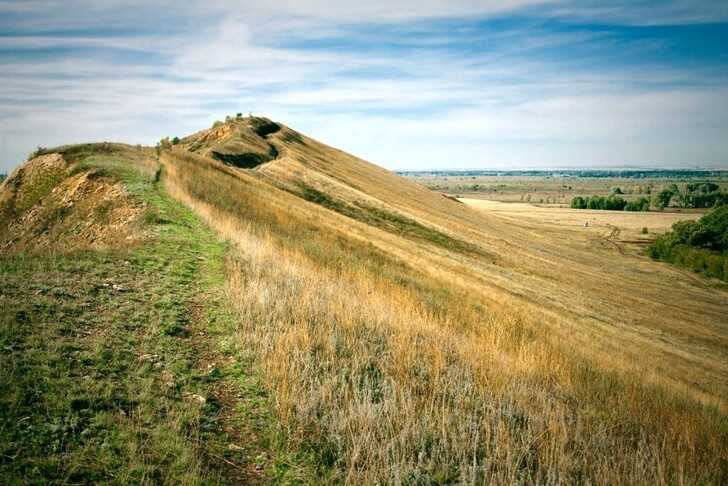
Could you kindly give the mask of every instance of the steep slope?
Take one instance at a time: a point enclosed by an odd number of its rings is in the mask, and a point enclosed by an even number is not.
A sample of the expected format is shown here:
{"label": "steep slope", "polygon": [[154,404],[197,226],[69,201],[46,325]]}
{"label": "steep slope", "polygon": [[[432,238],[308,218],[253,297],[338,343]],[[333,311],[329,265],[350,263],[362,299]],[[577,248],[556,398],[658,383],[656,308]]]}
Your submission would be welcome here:
{"label": "steep slope", "polygon": [[[618,255],[614,248],[600,246],[568,232],[557,233],[473,210],[355,157],[326,146],[269,119],[244,119],[227,124],[227,145],[243,152],[268,144],[270,148],[261,150],[279,155],[251,171],[235,171],[237,178],[252,178],[316,204],[324,210],[316,223],[345,238],[372,245],[387,255],[394,256],[419,271],[480,296],[497,309],[507,303],[564,333],[564,338],[609,361],[608,366],[634,367],[643,373],[647,357],[652,380],[679,385],[711,403],[728,394],[728,294],[697,284],[692,277],[652,263],[638,254]],[[284,197],[289,212],[300,211],[298,218],[306,220],[313,209],[285,196],[262,196],[272,208]],[[189,143],[198,152],[208,154],[207,143],[196,135]],[[247,141],[256,137],[255,126],[276,126],[248,147]],[[229,135],[239,129],[242,136]]]}
{"label": "steep slope", "polygon": [[[271,120],[243,118],[192,136],[161,156],[168,190],[237,246],[239,262],[231,265],[230,290],[247,325],[243,338],[255,350],[276,401],[277,413],[293,432],[290,441],[312,449],[323,463],[332,463],[334,477],[352,482],[396,482],[408,477],[437,482],[471,477],[488,482],[545,481],[549,477],[569,482],[583,476],[606,482],[670,481],[692,477],[711,446],[725,459],[727,441],[720,423],[728,386],[728,301],[725,290],[702,285],[691,276],[653,263],[640,254],[619,252],[569,232],[528,225],[478,211],[408,182],[381,168],[326,146]],[[219,148],[269,155],[268,160],[246,167],[215,155]],[[607,459],[587,437],[602,436],[612,453]],[[689,457],[678,451],[685,442],[701,452]],[[686,420],[694,425],[690,432],[673,425]],[[726,466],[714,464],[717,477],[726,474]],[[657,469],[659,460],[671,464],[664,474]],[[255,126],[272,127],[260,134]],[[694,471],[681,477],[683,467]]]}

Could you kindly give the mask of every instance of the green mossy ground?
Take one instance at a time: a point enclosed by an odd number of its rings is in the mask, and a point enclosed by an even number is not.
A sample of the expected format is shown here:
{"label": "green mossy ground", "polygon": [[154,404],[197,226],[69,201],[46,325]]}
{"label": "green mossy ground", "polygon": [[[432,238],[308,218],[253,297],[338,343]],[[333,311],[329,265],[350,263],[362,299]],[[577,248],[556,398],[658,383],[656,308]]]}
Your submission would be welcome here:
{"label": "green mossy ground", "polygon": [[267,481],[282,464],[266,452],[271,428],[266,398],[249,370],[250,359],[236,343],[237,320],[227,305],[224,293],[226,247],[185,208],[167,196],[153,176],[146,176],[124,164],[119,154],[106,154],[85,159],[82,166],[103,170],[125,182],[131,193],[149,204],[145,230],[152,235],[145,243],[126,249],[49,254],[0,254],[0,482],[7,484],[76,484],[99,483],[126,484],[205,484]]}

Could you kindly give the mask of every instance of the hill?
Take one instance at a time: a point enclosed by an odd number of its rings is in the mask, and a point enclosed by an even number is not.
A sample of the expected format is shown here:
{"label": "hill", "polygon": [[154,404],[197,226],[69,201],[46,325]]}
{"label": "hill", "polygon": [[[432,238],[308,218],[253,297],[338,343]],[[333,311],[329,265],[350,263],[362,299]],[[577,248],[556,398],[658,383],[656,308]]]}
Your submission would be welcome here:
{"label": "hill", "polygon": [[[158,151],[119,146],[106,155],[102,145],[54,149],[7,178],[0,191],[4,217],[15,229],[3,237],[4,285],[12,285],[13,293],[3,297],[5,338],[13,350],[2,369],[31,369],[66,398],[71,413],[55,410],[62,423],[78,414],[84,426],[62,425],[63,435],[41,434],[30,448],[25,428],[15,425],[26,415],[41,423],[25,404],[29,398],[48,395],[20,373],[4,373],[3,385],[16,391],[2,404],[12,410],[3,430],[9,444],[3,469],[17,475],[37,467],[40,455],[52,451],[45,473],[60,468],[61,457],[77,457],[73,471],[90,471],[109,481],[108,470],[136,480],[152,471],[184,471],[185,482],[252,480],[365,483],[724,483],[728,477],[728,431],[724,398],[728,389],[728,302],[726,291],[680,270],[650,260],[633,248],[618,249],[610,238],[592,239],[476,210],[265,118],[238,118],[194,134]],[[146,304],[127,330],[122,312],[108,316],[96,306],[82,313],[52,292],[41,313],[26,302],[50,275],[76,275],[79,251],[108,272],[130,260],[126,281],[140,284],[131,302]],[[90,336],[109,327],[141,354],[165,355],[162,366],[131,364],[134,354],[114,356],[115,375],[91,380],[88,387],[104,384],[121,398],[77,410],[75,393],[59,386],[103,361],[103,346],[66,333],[80,322],[91,323]],[[53,219],[43,216],[71,194],[69,181],[77,177],[103,180],[113,216],[119,208],[135,208],[134,217],[99,219],[95,205],[72,204]],[[171,452],[145,455],[145,463],[90,461],[110,434],[118,438],[114,446],[130,452],[147,441],[133,434],[146,419],[171,435],[151,437]],[[200,408],[190,430],[149,413],[162,401],[182,415],[191,396],[216,396],[216,410]],[[78,362],[58,375],[34,360],[40,351],[66,361],[66,348],[41,338],[55,331]],[[56,171],[39,196],[26,197],[25,180],[52,159]],[[183,383],[160,395],[148,384],[164,382],[163,372],[178,360],[175,383]],[[115,238],[92,239],[70,229],[83,219],[101,234],[113,225]],[[205,379],[207,355],[225,363],[219,378]],[[254,429],[250,450],[234,456],[222,444],[238,445]],[[65,312],[60,330],[43,326],[47,316]],[[89,289],[108,277],[89,275]],[[170,464],[170,456],[187,458],[180,467]],[[215,338],[192,339],[213,328]],[[123,398],[142,389],[142,401]]]}

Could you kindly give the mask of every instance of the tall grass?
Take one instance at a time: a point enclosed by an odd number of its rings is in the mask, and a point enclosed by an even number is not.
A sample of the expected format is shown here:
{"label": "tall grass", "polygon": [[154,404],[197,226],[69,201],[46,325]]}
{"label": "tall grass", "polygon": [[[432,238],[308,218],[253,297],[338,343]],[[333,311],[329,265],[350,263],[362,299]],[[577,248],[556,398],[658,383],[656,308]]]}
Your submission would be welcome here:
{"label": "tall grass", "polygon": [[719,411],[688,401],[633,377],[599,368],[566,341],[558,342],[536,312],[507,306],[494,310],[474,294],[415,270],[415,265],[378,252],[322,223],[331,211],[303,202],[251,175],[237,174],[201,157],[165,155],[165,184],[172,195],[186,204],[237,247],[228,267],[228,292],[243,322],[237,337],[254,351],[290,448],[313,458],[320,468],[318,481],[349,483],[438,484],[454,483],[721,484],[728,482],[728,423]]}

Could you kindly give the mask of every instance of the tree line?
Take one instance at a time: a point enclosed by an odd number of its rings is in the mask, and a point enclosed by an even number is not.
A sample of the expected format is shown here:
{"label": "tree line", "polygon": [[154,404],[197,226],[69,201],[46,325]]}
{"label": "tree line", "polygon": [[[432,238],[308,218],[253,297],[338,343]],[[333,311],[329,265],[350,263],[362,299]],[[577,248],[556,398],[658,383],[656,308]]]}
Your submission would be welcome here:
{"label": "tree line", "polygon": [[643,197],[633,201],[627,201],[615,194],[623,194],[618,187],[611,196],[573,197],[571,204],[571,208],[580,209],[623,210],[632,211],[647,211],[652,207],[662,210],[667,207],[674,206],[682,208],[711,208],[728,204],[728,191],[722,190],[719,185],[712,182],[696,182],[685,184],[683,191],[674,183],[669,185],[657,193],[652,194],[651,198]]}
{"label": "tree line", "polygon": [[728,281],[728,205],[723,205],[714,209],[697,221],[681,221],[674,224],[671,231],[657,238],[655,242],[649,247],[648,252],[653,259],[661,260],[683,266],[706,275]]}
{"label": "tree line", "polygon": [[613,195],[608,196],[602,196],[582,197],[578,196],[572,199],[571,208],[578,209],[616,210],[637,211],[648,211],[650,207],[650,200],[644,197],[634,201],[627,201],[620,197]]}
{"label": "tree line", "polygon": [[679,207],[686,208],[710,208],[728,204],[728,192],[721,190],[717,183],[710,182],[697,182],[686,184],[682,192],[676,184],[671,184],[656,195],[656,206],[660,208],[664,208],[673,204]]}

